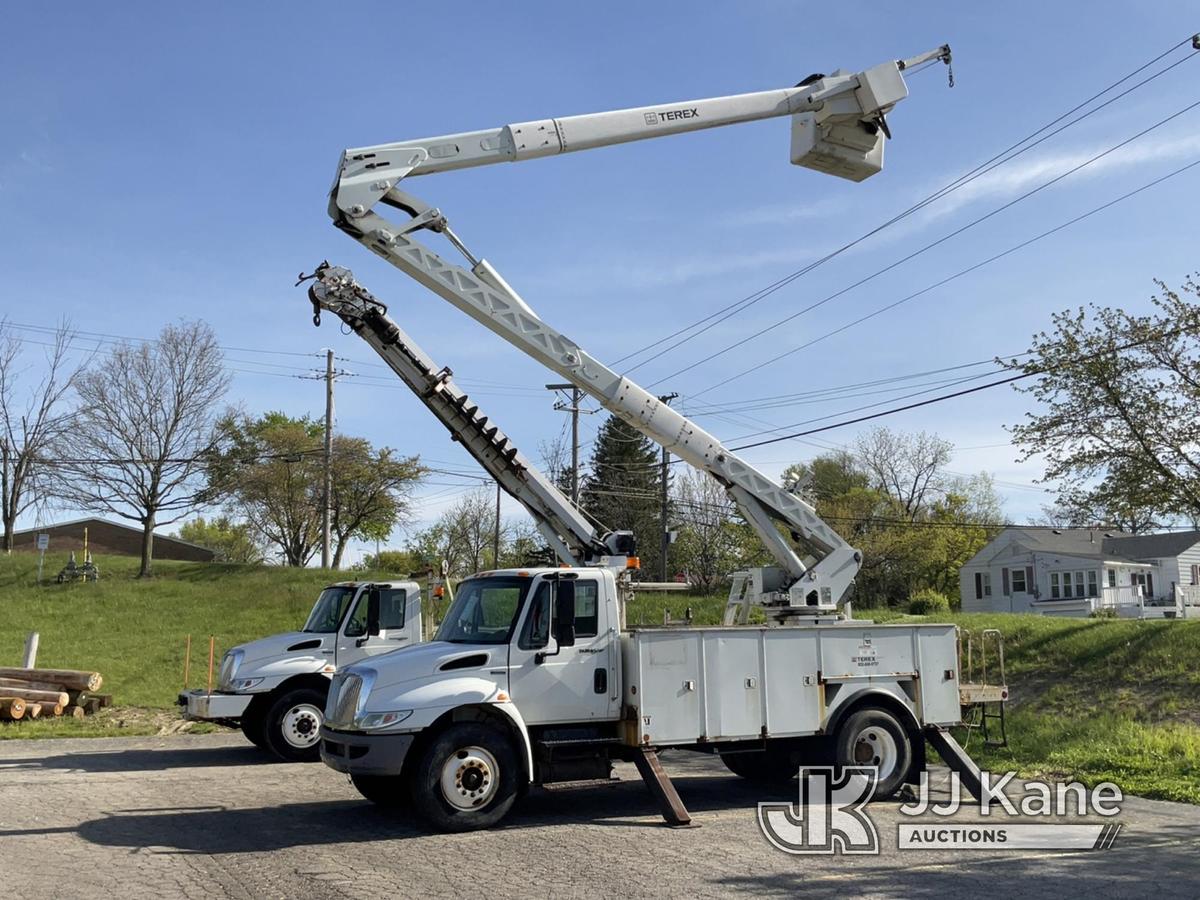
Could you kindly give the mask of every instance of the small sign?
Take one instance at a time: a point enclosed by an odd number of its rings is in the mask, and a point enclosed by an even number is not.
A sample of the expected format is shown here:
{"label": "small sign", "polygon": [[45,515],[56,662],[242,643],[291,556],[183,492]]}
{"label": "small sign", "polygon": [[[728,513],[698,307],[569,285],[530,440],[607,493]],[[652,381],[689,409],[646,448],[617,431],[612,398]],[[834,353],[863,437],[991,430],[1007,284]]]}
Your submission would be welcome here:
{"label": "small sign", "polygon": [[49,539],[50,537],[48,533],[39,533],[36,538],[36,545],[37,549],[43,551],[47,549],[49,544]]}

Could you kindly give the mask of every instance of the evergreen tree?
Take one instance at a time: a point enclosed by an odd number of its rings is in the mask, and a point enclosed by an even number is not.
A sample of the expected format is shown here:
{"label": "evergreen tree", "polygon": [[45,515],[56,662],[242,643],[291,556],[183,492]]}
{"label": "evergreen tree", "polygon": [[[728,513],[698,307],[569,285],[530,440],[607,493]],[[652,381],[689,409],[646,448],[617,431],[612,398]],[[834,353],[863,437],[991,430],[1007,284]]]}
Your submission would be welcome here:
{"label": "evergreen tree", "polygon": [[617,530],[631,530],[635,533],[641,565],[641,579],[657,580],[661,537],[660,514],[660,457],[657,445],[616,416],[610,416],[599,430],[594,445],[588,473],[581,485],[581,503],[587,512],[608,527]]}

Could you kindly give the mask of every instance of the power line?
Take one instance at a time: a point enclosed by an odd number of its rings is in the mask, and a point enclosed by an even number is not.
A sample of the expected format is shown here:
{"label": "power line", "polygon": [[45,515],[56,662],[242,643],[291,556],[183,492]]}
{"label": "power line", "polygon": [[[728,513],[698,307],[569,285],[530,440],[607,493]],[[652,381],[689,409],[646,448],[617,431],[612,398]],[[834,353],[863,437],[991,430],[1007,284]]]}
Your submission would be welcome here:
{"label": "power line", "polygon": [[[868,421],[952,399],[1038,375],[1049,373],[1068,366],[1109,354],[1123,351],[1187,332],[1196,328],[1196,323],[1192,325],[1166,331],[1153,336],[1049,366],[1033,367],[1022,373],[959,391],[941,395],[903,406],[897,407],[804,431],[729,448],[735,452],[789,440]],[[1191,165],[1200,164],[1199,160]]]}
{"label": "power line", "polygon": [[[785,325],[804,314],[825,304],[921,255],[1091,165],[1179,117],[1200,106],[1200,101],[1196,101],[1162,119],[1011,200],[842,289],[798,311],[650,384],[651,388],[694,369]],[[811,345],[809,343],[754,366],[691,395],[700,396],[706,393]],[[886,308],[892,307],[939,286],[943,281]],[[1037,240],[1080,220],[1076,219],[1038,237]],[[1107,208],[1111,203],[1085,214],[1081,219]],[[995,259],[1021,248],[1024,244],[998,255]],[[965,270],[952,278],[958,277],[972,270]],[[1178,174],[1191,166],[1170,174]]]}
{"label": "power line", "polygon": [[[1187,55],[1063,126],[1020,149],[1025,144],[1193,40],[1189,36],[1053,120],[888,220],[838,249],[765,287],[693,323],[618,359],[614,364],[619,364],[708,322],[706,326],[656,354],[654,358],[659,358],[749,307],[867,239],[1033,148],[1169,71],[1196,54]],[[648,358],[630,368],[630,372],[647,363]]]}

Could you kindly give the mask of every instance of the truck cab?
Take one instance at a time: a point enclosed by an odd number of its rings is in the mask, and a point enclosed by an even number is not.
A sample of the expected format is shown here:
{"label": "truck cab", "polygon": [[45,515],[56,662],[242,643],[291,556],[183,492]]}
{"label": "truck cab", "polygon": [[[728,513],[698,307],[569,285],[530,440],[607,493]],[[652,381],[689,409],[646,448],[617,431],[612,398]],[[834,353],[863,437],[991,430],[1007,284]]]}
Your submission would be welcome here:
{"label": "truck cab", "polygon": [[343,667],[420,642],[422,638],[422,605],[419,585],[411,581],[343,582],[330,585],[321,592],[301,630],[275,635],[231,648],[222,658],[213,692],[203,689],[186,691],[178,698],[187,719],[237,724],[251,742],[285,761],[315,761],[318,757],[318,736],[331,677]]}

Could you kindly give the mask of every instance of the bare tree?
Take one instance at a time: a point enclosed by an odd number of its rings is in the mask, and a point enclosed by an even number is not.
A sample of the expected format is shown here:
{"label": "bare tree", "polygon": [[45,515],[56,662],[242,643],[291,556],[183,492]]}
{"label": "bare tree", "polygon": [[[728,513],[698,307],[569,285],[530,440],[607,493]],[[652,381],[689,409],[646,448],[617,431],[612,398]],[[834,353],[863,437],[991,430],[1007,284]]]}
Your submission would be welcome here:
{"label": "bare tree", "polygon": [[176,521],[201,504],[205,456],[214,446],[217,408],[230,383],[214,332],[206,323],[198,321],[166,326],[154,342],[120,345],[97,367],[79,376],[77,390],[81,404],[75,422],[62,438],[63,454],[69,461],[57,471],[62,498],[79,508],[105,512],[141,523],[143,534],[139,577],[151,573],[154,527]]}
{"label": "bare tree", "polygon": [[948,485],[944,468],[950,459],[953,445],[938,436],[924,432],[913,434],[894,432],[886,428],[877,428],[857,440],[857,455],[860,462],[869,471],[874,487],[886,495],[904,516],[914,521],[930,503],[935,495],[943,493]]}
{"label": "bare tree", "polygon": [[66,401],[80,374],[82,366],[72,367],[66,358],[74,335],[64,322],[54,331],[51,344],[45,353],[45,364],[40,381],[26,392],[19,391],[20,365],[23,342],[4,321],[0,321],[0,517],[3,527],[3,545],[6,553],[11,553],[16,519],[25,511],[45,499],[50,465],[44,459],[70,426],[73,412],[66,407]]}
{"label": "bare tree", "polygon": [[742,561],[744,528],[736,519],[736,508],[724,489],[706,473],[686,469],[678,475],[673,486],[675,514],[679,525],[678,536],[673,555],[693,586],[707,593],[725,581],[732,570],[736,569]]}

